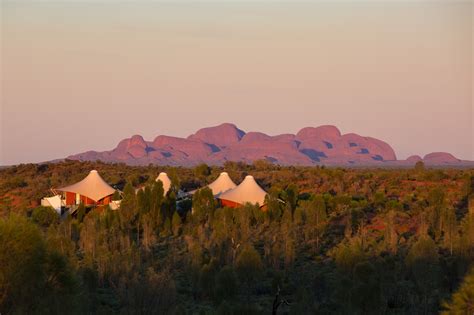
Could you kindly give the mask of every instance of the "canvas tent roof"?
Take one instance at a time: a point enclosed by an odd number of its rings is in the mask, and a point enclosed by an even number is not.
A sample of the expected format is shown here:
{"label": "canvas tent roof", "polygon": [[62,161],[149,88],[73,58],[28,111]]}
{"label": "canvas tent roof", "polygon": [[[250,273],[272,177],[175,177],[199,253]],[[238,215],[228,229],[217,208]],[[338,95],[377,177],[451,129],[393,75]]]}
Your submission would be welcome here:
{"label": "canvas tent roof", "polygon": [[72,185],[64,187],[57,189],[59,191],[70,192],[82,195],[87,197],[97,202],[107,196],[114,194],[115,189],[113,188],[105,182],[96,170],[92,170],[83,180]]}
{"label": "canvas tent roof", "polygon": [[163,185],[164,193],[165,196],[169,190],[171,186],[171,181],[166,172],[161,172],[158,176],[155,181],[161,181]]}
{"label": "canvas tent roof", "polygon": [[230,190],[234,189],[237,186],[232,180],[229,176],[227,172],[222,172],[216,180],[208,185],[206,186],[212,190],[214,196],[218,196],[223,193]]}
{"label": "canvas tent roof", "polygon": [[[210,188],[214,196],[217,197],[221,194],[225,192],[235,188],[237,186],[232,180],[229,176],[227,172],[222,172],[215,181],[214,181],[206,186],[206,187]],[[189,192],[189,194],[193,194],[198,190],[194,190]]]}
{"label": "canvas tent roof", "polygon": [[254,204],[258,203],[260,206],[264,205],[266,193],[256,182],[252,175],[247,175],[240,185],[233,189],[223,193],[219,197],[219,199],[226,200],[241,204],[250,203]]}

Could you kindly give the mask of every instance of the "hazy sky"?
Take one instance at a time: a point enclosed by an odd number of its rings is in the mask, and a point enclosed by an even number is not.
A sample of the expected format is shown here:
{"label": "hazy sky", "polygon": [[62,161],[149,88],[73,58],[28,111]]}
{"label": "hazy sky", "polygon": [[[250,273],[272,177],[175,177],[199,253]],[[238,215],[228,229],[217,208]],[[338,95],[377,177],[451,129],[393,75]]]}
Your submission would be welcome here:
{"label": "hazy sky", "polygon": [[49,160],[88,150],[110,150],[119,140],[139,133],[149,141],[159,134],[187,136],[199,128],[231,121],[246,131],[261,131],[269,134],[294,133],[303,127],[334,123],[344,133],[351,132],[377,137],[391,144],[399,158],[436,151],[449,151],[459,158],[474,160],[473,99],[473,1],[347,1],[300,3],[286,2],[221,2],[93,1],[11,1],[1,1],[1,110],[0,165]]}

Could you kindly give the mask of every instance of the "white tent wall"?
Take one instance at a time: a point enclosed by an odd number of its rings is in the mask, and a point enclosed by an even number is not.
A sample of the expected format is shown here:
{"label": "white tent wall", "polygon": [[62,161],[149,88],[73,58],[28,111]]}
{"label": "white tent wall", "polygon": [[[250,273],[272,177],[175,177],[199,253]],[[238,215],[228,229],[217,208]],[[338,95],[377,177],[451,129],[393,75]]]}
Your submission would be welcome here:
{"label": "white tent wall", "polygon": [[61,208],[62,202],[61,197],[60,195],[56,195],[52,197],[46,197],[41,200],[41,205],[47,207],[52,207],[59,215],[61,212]]}

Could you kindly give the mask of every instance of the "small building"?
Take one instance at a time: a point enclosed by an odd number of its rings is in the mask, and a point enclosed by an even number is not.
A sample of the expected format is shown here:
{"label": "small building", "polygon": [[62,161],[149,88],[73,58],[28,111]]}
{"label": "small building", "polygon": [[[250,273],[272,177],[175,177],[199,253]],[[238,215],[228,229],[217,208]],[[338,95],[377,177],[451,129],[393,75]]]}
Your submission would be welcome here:
{"label": "small building", "polygon": [[83,180],[72,185],[60,188],[55,190],[63,192],[64,205],[67,207],[75,205],[83,204],[87,206],[103,205],[107,205],[112,202],[112,197],[116,190],[105,182],[96,170],[92,170]]}
{"label": "small building", "polygon": [[263,207],[265,203],[265,198],[267,194],[262,188],[258,185],[253,176],[247,175],[240,185],[233,189],[227,191],[221,194],[218,198],[221,202],[223,206],[234,208],[242,206],[246,203],[257,204],[261,207]]}

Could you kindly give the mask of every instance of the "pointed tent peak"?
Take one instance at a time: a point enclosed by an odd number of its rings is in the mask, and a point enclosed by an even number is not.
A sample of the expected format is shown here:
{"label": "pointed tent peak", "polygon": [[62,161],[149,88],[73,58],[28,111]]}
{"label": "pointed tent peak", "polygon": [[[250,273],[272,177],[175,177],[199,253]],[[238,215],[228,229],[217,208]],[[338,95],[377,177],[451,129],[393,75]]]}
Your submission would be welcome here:
{"label": "pointed tent peak", "polygon": [[155,181],[161,181],[163,185],[164,193],[165,196],[169,190],[171,186],[171,181],[166,172],[161,172],[158,176]]}
{"label": "pointed tent peak", "polygon": [[[210,188],[214,196],[217,197],[222,193],[226,191],[228,191],[236,187],[237,186],[232,180],[228,174],[227,172],[221,172],[219,176],[211,183],[206,186],[204,186]],[[192,195],[197,192],[200,188],[187,192]]]}
{"label": "pointed tent peak", "polygon": [[256,182],[254,177],[251,175],[246,175],[244,179],[240,185],[244,184],[247,185],[255,185],[259,187],[260,189],[260,187],[257,182]]}
{"label": "pointed tent peak", "polygon": [[220,178],[225,178],[227,181],[227,179],[231,180],[229,175],[228,172],[221,172],[217,178],[216,180],[218,180]]}
{"label": "pointed tent peak", "polygon": [[97,170],[91,170],[87,176],[82,180],[76,183],[69,186],[64,187],[57,189],[59,191],[76,193],[89,198],[97,202],[107,196],[114,194],[115,189],[106,183],[100,175]]}
{"label": "pointed tent peak", "polygon": [[84,180],[88,179],[92,179],[90,180],[101,182],[107,185],[109,185],[103,179],[97,170],[91,170]]}
{"label": "pointed tent peak", "polygon": [[257,204],[257,203],[261,206],[263,206],[265,202],[265,198],[267,194],[257,183],[252,175],[247,175],[240,185],[233,189],[223,193],[218,198],[222,200],[227,200],[235,203],[242,204],[248,203]]}
{"label": "pointed tent peak", "polygon": [[156,181],[160,180],[163,181],[170,181],[170,179],[166,172],[160,172],[157,178],[156,177]]}
{"label": "pointed tent peak", "polygon": [[235,188],[237,186],[232,180],[229,176],[227,172],[222,172],[215,181],[208,185],[206,186],[212,190],[214,196],[218,196],[223,193],[230,190]]}

